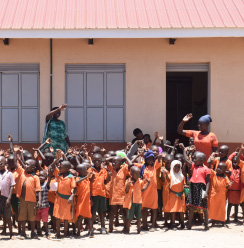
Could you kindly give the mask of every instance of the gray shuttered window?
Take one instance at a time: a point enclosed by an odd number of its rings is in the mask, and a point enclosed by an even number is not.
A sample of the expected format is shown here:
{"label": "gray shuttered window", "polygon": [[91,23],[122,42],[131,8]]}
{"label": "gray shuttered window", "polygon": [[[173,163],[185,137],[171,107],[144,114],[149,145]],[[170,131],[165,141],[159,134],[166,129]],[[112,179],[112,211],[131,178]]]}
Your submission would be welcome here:
{"label": "gray shuttered window", "polygon": [[8,142],[8,134],[12,134],[14,142],[29,143],[36,143],[40,141],[39,134],[39,68],[39,64],[0,64],[0,94],[1,98],[0,105],[0,142]]}
{"label": "gray shuttered window", "polygon": [[209,70],[209,63],[167,63],[166,66],[166,71],[169,72],[190,72],[188,71],[197,72],[208,72]]}
{"label": "gray shuttered window", "polygon": [[66,101],[68,105],[66,116],[66,123],[70,139],[74,142],[123,142],[125,138],[125,65],[118,64],[108,65],[82,65],[78,64],[72,65],[68,64],[66,67]]}

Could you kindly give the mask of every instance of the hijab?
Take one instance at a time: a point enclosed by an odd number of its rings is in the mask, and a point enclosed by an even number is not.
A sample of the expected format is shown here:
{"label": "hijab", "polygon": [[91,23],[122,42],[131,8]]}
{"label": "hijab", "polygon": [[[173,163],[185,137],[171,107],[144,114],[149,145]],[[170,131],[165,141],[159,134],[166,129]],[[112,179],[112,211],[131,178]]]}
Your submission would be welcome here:
{"label": "hijab", "polygon": [[[184,180],[184,175],[182,173],[182,163],[178,160],[173,160],[171,163],[170,176],[171,174],[170,188],[174,185],[180,183]],[[175,173],[174,171],[174,167],[178,164],[180,165],[180,169],[178,173]]]}

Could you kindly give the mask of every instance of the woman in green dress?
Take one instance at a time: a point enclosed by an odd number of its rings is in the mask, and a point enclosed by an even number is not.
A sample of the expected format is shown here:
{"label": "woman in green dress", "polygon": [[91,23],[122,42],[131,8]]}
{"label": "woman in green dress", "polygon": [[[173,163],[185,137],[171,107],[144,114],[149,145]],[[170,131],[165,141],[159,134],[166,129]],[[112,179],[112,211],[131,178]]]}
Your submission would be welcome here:
{"label": "woman in green dress", "polygon": [[55,153],[56,153],[56,149],[60,149],[64,152],[66,152],[67,148],[67,146],[71,148],[71,144],[67,132],[65,124],[63,121],[58,119],[61,115],[61,111],[65,110],[67,106],[67,104],[63,104],[59,107],[56,107],[52,108],[51,112],[46,116],[46,123],[43,138],[43,143],[48,138],[52,139],[51,140],[51,144],[50,142],[49,147],[53,146],[54,152]]}

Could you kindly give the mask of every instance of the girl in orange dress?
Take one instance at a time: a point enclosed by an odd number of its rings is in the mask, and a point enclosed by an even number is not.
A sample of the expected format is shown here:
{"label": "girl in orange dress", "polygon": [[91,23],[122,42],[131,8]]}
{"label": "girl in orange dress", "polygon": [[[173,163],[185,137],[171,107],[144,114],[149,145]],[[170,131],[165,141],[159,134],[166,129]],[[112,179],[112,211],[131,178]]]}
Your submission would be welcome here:
{"label": "girl in orange dress", "polygon": [[179,213],[180,217],[180,221],[181,227],[183,230],[185,228],[184,221],[184,214],[186,210],[185,202],[184,187],[184,176],[182,173],[182,164],[179,160],[175,160],[171,162],[170,174],[170,178],[171,176],[170,183],[169,197],[168,199],[165,211],[171,213],[172,228],[176,230],[175,219],[176,213]]}
{"label": "girl in orange dress", "polygon": [[225,172],[227,168],[226,164],[224,162],[220,162],[217,168],[216,172],[212,170],[211,169],[210,182],[210,186],[208,202],[209,216],[209,217],[212,221],[212,226],[216,225],[216,221],[222,222],[224,224],[225,220],[226,210],[226,205],[227,189],[231,186],[228,177],[225,176]]}
{"label": "girl in orange dress", "polygon": [[238,207],[240,203],[241,187],[240,173],[241,171],[238,165],[237,160],[237,156],[234,156],[232,160],[232,170],[231,174],[230,179],[233,183],[231,187],[229,189],[227,195],[228,199],[227,218],[227,223],[231,222],[230,221],[230,214],[232,206],[234,205],[235,210],[235,214],[234,221],[237,222],[238,222],[238,216],[237,218],[238,212]]}
{"label": "girl in orange dress", "polygon": [[125,211],[123,210],[123,206],[125,195],[125,186],[126,178],[129,174],[129,170],[132,165],[132,164],[126,156],[125,158],[128,162],[128,164],[125,164],[124,161],[121,156],[117,156],[112,158],[112,164],[108,165],[108,169],[111,173],[111,182],[110,191],[109,208],[110,206],[109,213],[109,232],[113,232],[113,227],[114,215],[119,212],[118,211],[118,210],[122,210],[124,223],[124,229],[125,227]]}
{"label": "girl in orange dress", "polygon": [[165,223],[164,222],[165,227],[169,227],[168,221],[170,218],[170,213],[168,212],[166,212],[166,206],[169,198],[170,180],[170,167],[171,163],[174,159],[174,156],[170,154],[166,155],[166,156],[164,160],[165,162],[165,169],[163,166],[161,173],[162,171],[161,178],[163,186],[163,208]]}
{"label": "girl in orange dress", "polygon": [[76,212],[76,216],[78,219],[77,228],[78,226],[78,231],[75,235],[80,236],[80,233],[82,221],[83,218],[87,219],[88,227],[88,236],[91,238],[95,237],[94,236],[93,227],[91,209],[91,202],[90,183],[90,179],[92,176],[92,172],[88,172],[86,164],[82,164],[78,165],[76,169],[79,175],[76,179],[77,189],[77,197]]}
{"label": "girl in orange dress", "polygon": [[55,168],[54,172],[54,176],[57,178],[58,186],[57,193],[54,204],[54,208],[53,215],[56,219],[56,224],[57,238],[60,238],[60,219],[64,219],[64,236],[68,236],[68,220],[72,219],[71,212],[71,207],[73,203],[75,192],[76,194],[76,183],[75,178],[72,174],[68,173],[71,168],[71,164],[67,161],[63,161],[60,166],[60,169],[56,168]]}
{"label": "girl in orange dress", "polygon": [[154,153],[150,150],[148,150],[144,155],[145,163],[142,167],[140,172],[142,180],[143,179],[150,179],[150,183],[148,188],[144,193],[143,191],[142,200],[142,219],[143,225],[142,229],[144,230],[148,230],[147,217],[147,212],[150,208],[152,211],[152,226],[151,231],[154,231],[156,227],[156,221],[158,205],[157,183],[156,172],[160,165],[159,158],[155,161],[155,157]]}

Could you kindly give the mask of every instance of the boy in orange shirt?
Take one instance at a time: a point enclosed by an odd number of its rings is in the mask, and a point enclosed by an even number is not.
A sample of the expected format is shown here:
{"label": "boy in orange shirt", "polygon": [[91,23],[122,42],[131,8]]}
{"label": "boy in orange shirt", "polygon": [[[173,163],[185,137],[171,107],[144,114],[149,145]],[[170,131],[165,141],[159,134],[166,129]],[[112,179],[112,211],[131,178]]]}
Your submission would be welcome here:
{"label": "boy in orange shirt", "polygon": [[[51,168],[54,169],[54,175],[57,179],[58,185],[57,194],[55,199],[53,215],[56,219],[56,229],[57,233],[56,238],[59,239],[60,237],[60,220],[63,219],[64,221],[64,236],[68,236],[68,220],[72,220],[71,211],[71,206],[73,206],[74,200],[74,196],[76,193],[76,184],[75,177],[68,171],[71,169],[71,165],[69,161],[62,161],[58,170],[57,166],[55,169],[55,163],[52,163]],[[63,155],[62,151],[57,149],[56,155],[58,161]]]}
{"label": "boy in orange shirt", "polygon": [[125,212],[123,208],[124,199],[125,195],[125,186],[126,178],[129,174],[129,170],[133,164],[132,164],[130,160],[126,157],[124,158],[127,160],[128,164],[123,164],[124,161],[121,156],[115,156],[117,157],[112,157],[112,164],[109,164],[108,169],[111,173],[111,185],[110,189],[109,212],[109,233],[113,232],[113,227],[114,215],[120,210],[122,210],[124,222],[124,228],[125,226]]}
{"label": "boy in orange shirt", "polygon": [[106,193],[105,184],[107,184],[110,180],[110,176],[105,169],[101,166],[102,162],[102,157],[100,154],[96,153],[97,154],[94,154],[92,159],[93,163],[93,166],[88,171],[93,172],[93,176],[91,179],[91,189],[92,201],[93,203],[91,211],[92,211],[92,218],[94,223],[96,216],[96,212],[98,212],[100,217],[101,225],[101,232],[102,234],[106,234],[107,232],[105,228],[105,223],[104,218],[105,214],[104,214],[107,210],[106,197]]}
{"label": "boy in orange shirt", "polygon": [[84,217],[87,221],[89,230],[88,233],[89,237],[92,238],[94,237],[93,227],[92,223],[91,206],[91,202],[90,195],[91,197],[90,190],[90,179],[92,176],[92,172],[88,172],[87,167],[85,163],[83,163],[78,165],[76,169],[78,173],[78,177],[76,178],[77,188],[77,197],[76,212],[76,216],[78,219],[77,228],[78,226],[78,231],[75,235],[80,236],[80,232],[82,223],[81,222]]}
{"label": "boy in orange shirt", "polygon": [[148,187],[150,183],[150,179],[146,178],[147,184],[144,183],[140,178],[140,170],[137,166],[132,166],[130,171],[131,175],[131,176],[126,182],[125,192],[126,194],[124,203],[123,208],[128,208],[127,213],[126,220],[127,218],[125,233],[129,233],[129,232],[131,221],[134,217],[135,214],[137,221],[137,233],[139,234],[141,230],[141,221],[142,213],[141,215],[142,205],[142,192],[144,192]]}
{"label": "boy in orange shirt", "polygon": [[226,145],[221,145],[219,149],[219,153],[212,153],[208,160],[209,168],[215,170],[215,172],[220,162],[224,162],[226,164],[227,168],[226,172],[224,173],[229,177],[231,175],[232,169],[232,164],[231,160],[228,159],[229,147]]}
{"label": "boy in orange shirt", "polygon": [[[26,236],[25,229],[27,219],[30,221],[31,231],[31,238],[37,238],[38,236],[34,231],[35,227],[36,213],[36,207],[41,206],[41,189],[39,177],[34,173],[36,168],[36,161],[32,159],[28,159],[25,163],[25,170],[16,163],[16,171],[19,175],[19,182],[17,188],[17,192],[16,194],[19,199],[20,197],[19,213],[19,217],[18,219],[21,224],[21,236],[23,240]],[[38,192],[38,197],[39,201],[36,205],[36,192]],[[16,152],[15,155],[16,157]]]}

